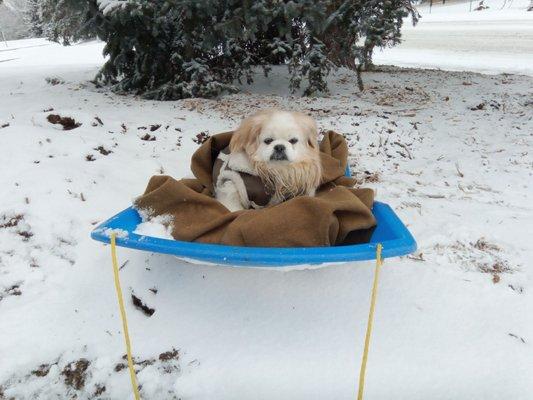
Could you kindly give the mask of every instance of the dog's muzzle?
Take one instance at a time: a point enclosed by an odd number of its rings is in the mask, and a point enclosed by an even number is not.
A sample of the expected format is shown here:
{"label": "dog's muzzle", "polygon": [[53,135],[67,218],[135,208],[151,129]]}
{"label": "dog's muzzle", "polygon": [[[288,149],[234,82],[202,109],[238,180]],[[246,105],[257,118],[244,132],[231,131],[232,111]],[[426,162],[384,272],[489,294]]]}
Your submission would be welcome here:
{"label": "dog's muzzle", "polygon": [[288,160],[288,158],[286,154],[286,149],[284,145],[279,145],[279,144],[274,146],[274,150],[270,158],[270,160],[277,161],[284,161]]}

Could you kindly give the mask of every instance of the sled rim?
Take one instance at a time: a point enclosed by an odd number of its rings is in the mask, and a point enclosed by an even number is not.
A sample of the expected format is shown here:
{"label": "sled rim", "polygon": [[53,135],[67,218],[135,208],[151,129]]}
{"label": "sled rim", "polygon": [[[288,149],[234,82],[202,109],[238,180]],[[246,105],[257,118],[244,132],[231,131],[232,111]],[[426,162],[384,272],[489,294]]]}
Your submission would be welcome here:
{"label": "sled rim", "polygon": [[395,257],[410,254],[416,250],[416,242],[409,231],[389,205],[379,202],[375,202],[372,209],[377,221],[377,226],[372,235],[369,243],[323,247],[285,247],[281,248],[236,246],[190,242],[160,238],[134,233],[137,226],[142,220],[138,212],[132,207],[127,208],[96,227],[91,234],[92,239],[105,243],[110,244],[110,234],[115,231],[117,246],[150,252],[174,255],[179,258],[185,258],[217,264],[236,266],[249,266],[276,267],[307,264],[312,265],[328,263],[340,263],[371,260],[375,259],[377,243],[381,243],[383,247],[383,258]]}

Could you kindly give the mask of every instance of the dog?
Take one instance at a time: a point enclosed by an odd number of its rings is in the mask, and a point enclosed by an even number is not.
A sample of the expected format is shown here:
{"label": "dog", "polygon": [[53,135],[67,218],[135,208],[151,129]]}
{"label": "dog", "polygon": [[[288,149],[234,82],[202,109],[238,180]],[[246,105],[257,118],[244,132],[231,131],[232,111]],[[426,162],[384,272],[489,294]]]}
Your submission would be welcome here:
{"label": "dog", "polygon": [[322,178],[322,168],[319,154],[317,126],[314,119],[302,113],[278,110],[264,110],[244,119],[232,136],[229,146],[221,151],[214,164],[213,173],[214,190],[216,199],[231,211],[272,206],[298,196],[314,196]]}

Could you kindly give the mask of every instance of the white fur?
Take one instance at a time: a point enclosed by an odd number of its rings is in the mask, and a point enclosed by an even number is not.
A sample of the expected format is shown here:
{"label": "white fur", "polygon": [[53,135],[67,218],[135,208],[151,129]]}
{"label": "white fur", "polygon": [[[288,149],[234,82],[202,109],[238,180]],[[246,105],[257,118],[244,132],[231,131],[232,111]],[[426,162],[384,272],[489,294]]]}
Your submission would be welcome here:
{"label": "white fur", "polygon": [[[254,155],[254,161],[259,162],[266,162],[268,161],[277,163],[292,162],[298,162],[303,159],[306,142],[305,133],[292,114],[284,111],[274,113],[264,124],[259,135],[259,141],[258,148]],[[283,145],[286,150],[287,161],[271,161],[271,157],[274,152],[274,146]],[[295,144],[292,144],[288,141],[292,139],[296,139],[299,141]],[[269,145],[264,142],[267,139],[274,139]]]}
{"label": "white fur", "polygon": [[243,151],[239,152],[229,154],[228,165],[232,170],[238,171],[246,173],[253,175],[257,175],[253,167],[247,154]]}
{"label": "white fur", "polygon": [[231,212],[242,210],[248,208],[243,206],[241,199],[242,199],[242,194],[235,183],[229,180],[216,186],[215,194],[218,201],[223,205]]}
{"label": "white fur", "polygon": [[[215,187],[215,195],[216,199],[232,212],[244,209],[248,209],[251,205],[244,182],[238,172],[244,172],[253,175],[257,175],[253,169],[249,158],[245,152],[238,152],[227,154],[220,153],[219,157],[224,162],[217,180]],[[225,169],[226,164],[231,170]]]}
{"label": "white fur", "polygon": [[[221,158],[232,170],[260,176],[262,181],[274,192],[269,205],[274,205],[293,197],[302,195],[313,196],[320,182],[322,171],[318,148],[316,124],[313,119],[303,114],[299,113],[276,110],[266,110],[258,113],[244,120],[234,134],[230,146],[232,153]],[[243,180],[238,173],[228,174],[224,172],[220,173],[215,189],[216,198],[230,210],[243,209],[257,206],[250,203]]]}

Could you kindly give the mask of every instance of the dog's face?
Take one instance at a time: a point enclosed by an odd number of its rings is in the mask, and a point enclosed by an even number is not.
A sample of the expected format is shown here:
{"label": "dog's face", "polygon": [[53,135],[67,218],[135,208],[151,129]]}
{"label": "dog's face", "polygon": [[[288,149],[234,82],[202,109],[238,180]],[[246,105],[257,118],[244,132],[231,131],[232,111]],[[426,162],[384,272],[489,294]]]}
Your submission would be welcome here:
{"label": "dog's face", "polygon": [[281,166],[288,163],[315,162],[318,153],[317,132],[316,124],[312,118],[300,113],[274,110],[260,112],[244,120],[233,136],[230,146],[232,152],[239,151],[245,151],[254,163],[266,163]]}
{"label": "dog's face", "polygon": [[300,195],[314,195],[315,191],[319,186],[322,174],[322,169],[318,145],[318,134],[315,121],[310,117],[300,113],[275,110],[267,110],[258,113],[244,120],[234,133],[230,143],[230,149],[232,153],[244,151],[248,156],[255,170],[262,180],[273,192],[272,205]]}

